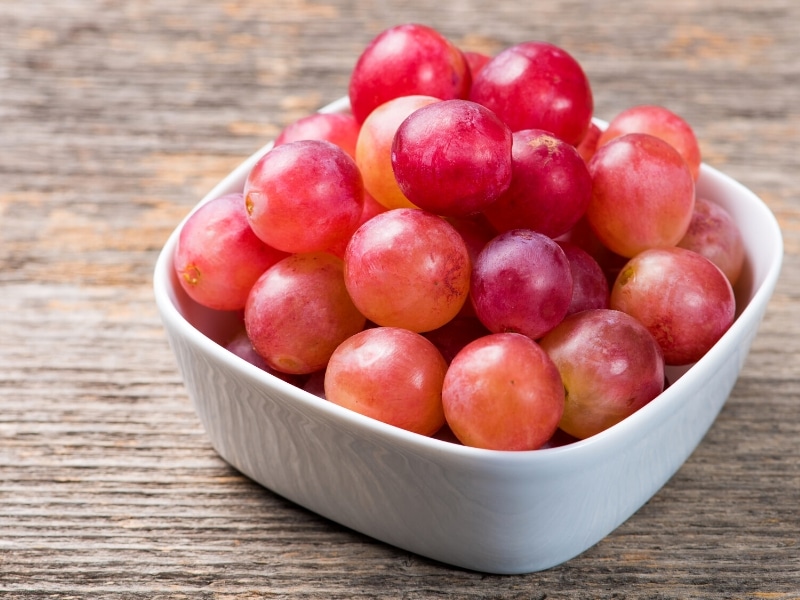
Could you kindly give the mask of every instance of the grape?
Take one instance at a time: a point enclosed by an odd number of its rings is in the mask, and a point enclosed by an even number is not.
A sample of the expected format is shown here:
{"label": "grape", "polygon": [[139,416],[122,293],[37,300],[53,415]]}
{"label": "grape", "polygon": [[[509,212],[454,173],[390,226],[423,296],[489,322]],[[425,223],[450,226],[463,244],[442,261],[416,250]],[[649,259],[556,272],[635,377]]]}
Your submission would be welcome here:
{"label": "grape", "polygon": [[329,401],[385,423],[416,433],[431,436],[441,429],[445,422],[442,405],[442,386],[447,366],[445,360],[431,342],[421,335],[402,328],[377,327],[362,331],[343,342],[334,352],[327,367],[324,380],[324,394]]}
{"label": "grape", "polygon": [[349,87],[349,98],[353,113],[358,122],[362,123],[375,108],[392,99],[403,96],[416,95],[432,96],[443,100],[466,97],[471,83],[471,78],[468,65],[461,51],[435,29],[421,24],[409,23],[388,28],[371,41],[359,57],[352,72]]}
{"label": "grape", "polygon": [[470,292],[471,298],[476,314],[482,323],[493,333],[518,332],[536,340],[555,326],[564,318],[570,305],[573,291],[573,284],[569,261],[560,246],[548,236],[528,230],[518,229],[500,234],[488,243],[475,262]]}
{"label": "grape", "polygon": [[745,254],[743,240],[739,228],[731,215],[722,206],[702,197],[697,197],[693,214],[687,233],[677,245],[697,252],[709,259],[725,273],[732,285],[736,284],[741,274],[744,264]]}
{"label": "grape", "polygon": [[263,242],[254,234],[247,221],[242,193],[232,193],[212,200],[191,214],[182,228],[173,256],[174,268],[181,286],[194,301],[206,307],[218,310],[241,310],[244,306],[251,287],[264,271],[287,255]]}
{"label": "grape", "polygon": [[482,52],[474,51],[464,51],[463,54],[468,66],[473,81],[476,76],[491,59],[491,56]]}
{"label": "grape", "polygon": [[275,377],[299,387],[306,384],[306,379],[304,375],[290,374],[281,372],[271,368],[255,350],[243,324],[241,328],[234,334],[225,346],[227,350],[251,364]]}
{"label": "grape", "polygon": [[631,259],[620,273],[611,291],[610,308],[626,312],[642,323],[653,335],[661,347],[667,365],[684,365],[696,362],[717,342],[733,322],[735,315],[735,299],[731,284],[721,270],[708,259],[693,251],[678,247],[648,249]]}
{"label": "grape", "polygon": [[531,229],[555,238],[570,230],[584,214],[591,198],[592,190],[592,181],[586,164],[574,146],[560,140],[543,130],[528,129],[513,133],[512,160],[513,175],[509,187],[496,202],[487,207],[484,213],[494,228],[500,232],[520,228]]}
{"label": "grape", "polygon": [[356,145],[360,129],[360,125],[350,113],[315,113],[299,119],[285,127],[273,142],[275,147],[289,142],[312,139],[317,140],[327,140],[342,148],[350,157],[355,159]]}
{"label": "grape", "polygon": [[660,138],[672,145],[685,160],[695,181],[699,178],[701,161],[701,154],[698,142],[693,129],[683,118],[666,108],[652,105],[637,105],[626,109],[612,119],[605,131],[601,134],[597,143],[601,146],[611,140],[628,133],[647,133]]}
{"label": "grape", "polygon": [[363,181],[355,162],[341,148],[330,142],[322,140],[300,140],[275,147],[258,160],[248,175],[244,190],[248,220],[253,230],[264,242],[288,253],[325,251],[350,236],[356,228],[363,211],[364,197]]}
{"label": "grape", "polygon": [[469,294],[470,260],[466,245],[457,231],[442,218],[422,210],[398,208],[379,214],[364,224],[354,233],[345,253],[345,283],[354,303],[365,316],[376,324],[384,326],[403,327],[416,332],[430,331],[443,325],[457,315]]}
{"label": "grape", "polygon": [[[461,236],[467,248],[470,260],[470,264],[474,265],[478,255],[483,249],[497,234],[497,233],[488,222],[482,212],[468,217],[451,217],[446,219],[456,230]],[[475,312],[471,301],[466,301],[459,312],[459,316],[472,317],[476,317]]]}
{"label": "grape", "polygon": [[411,208],[415,207],[402,192],[395,178],[392,166],[392,145],[398,126],[415,110],[439,100],[431,96],[414,95],[400,97],[386,102],[371,112],[362,125],[357,142],[356,151],[356,162],[362,174],[365,188],[379,203],[388,208]]}
{"label": "grape", "polygon": [[301,386],[303,390],[320,398],[327,400],[324,389],[324,379],[326,374],[326,370],[319,370],[309,375],[303,385]]}
{"label": "grape", "polygon": [[647,248],[675,246],[686,233],[692,216],[695,196],[694,180],[685,161],[670,144],[650,134],[632,133],[617,138],[599,147],[588,166],[592,177],[593,193],[586,214],[589,224],[601,242],[616,254],[631,258]]}
{"label": "grape", "polygon": [[[361,225],[376,215],[386,211],[386,207],[376,201],[369,193],[364,192],[364,202],[361,216],[358,221],[357,226]],[[345,251],[351,237],[346,237],[337,241],[337,243],[327,249],[328,252],[338,257],[343,259]]]}
{"label": "grape", "polygon": [[586,163],[588,164],[591,159],[594,155],[597,149],[600,136],[602,132],[600,128],[595,122],[591,122],[587,132],[581,141],[576,147],[579,153]]}
{"label": "grape", "polygon": [[603,270],[594,258],[578,246],[566,241],[557,241],[569,261],[573,284],[573,292],[567,315],[590,309],[604,309],[609,307],[610,293],[607,277]]}
{"label": "grape", "polygon": [[452,361],[453,357],[467,344],[483,336],[487,335],[491,332],[475,317],[467,317],[459,315],[439,328],[422,334],[433,343],[441,353],[448,364]]}
{"label": "grape", "polygon": [[391,153],[391,163],[396,180],[404,195],[416,206],[439,215],[452,216],[465,216],[479,212],[497,199],[510,183],[512,172],[512,135],[508,127],[489,110],[477,103],[456,99],[432,103],[413,112],[400,124],[394,137]]}
{"label": "grape", "polygon": [[482,337],[464,347],[453,359],[447,371],[442,390],[442,402],[447,423],[454,434],[464,445],[495,450],[534,450],[545,444],[555,432],[564,410],[564,390],[559,373],[554,363],[536,342],[525,336],[514,333],[497,333]]}
{"label": "grape", "polygon": [[622,312],[608,309],[591,309],[569,316],[539,341],[541,346],[557,366],[566,392],[564,410],[559,426],[561,430],[579,439],[587,438],[608,428],[634,413],[664,390],[664,361],[659,345],[647,329],[633,317]]}
{"label": "grape", "polygon": [[329,253],[294,254],[277,263],[265,272],[253,286],[245,307],[245,327],[254,348],[270,367],[284,373],[307,374],[324,368],[336,347],[346,339],[364,328],[366,319],[356,308],[347,292],[344,282],[344,265],[342,260]]}
{"label": "grape", "polygon": [[612,285],[623,266],[627,263],[628,259],[611,251],[598,239],[584,215],[565,235],[559,236],[558,241],[563,241],[577,246],[589,254],[601,268],[605,275],[608,286]]}
{"label": "grape", "polygon": [[529,129],[540,129],[548,131],[569,144],[576,145],[583,139],[588,130],[594,107],[590,83],[579,63],[563,49],[545,42],[529,41],[509,47],[492,58],[476,76],[471,88],[469,99],[485,106],[494,112],[514,131]]}
{"label": "grape", "polygon": [[558,448],[578,441],[578,438],[574,437],[560,429],[557,429],[553,435],[545,444],[541,446],[541,449],[554,448]]}

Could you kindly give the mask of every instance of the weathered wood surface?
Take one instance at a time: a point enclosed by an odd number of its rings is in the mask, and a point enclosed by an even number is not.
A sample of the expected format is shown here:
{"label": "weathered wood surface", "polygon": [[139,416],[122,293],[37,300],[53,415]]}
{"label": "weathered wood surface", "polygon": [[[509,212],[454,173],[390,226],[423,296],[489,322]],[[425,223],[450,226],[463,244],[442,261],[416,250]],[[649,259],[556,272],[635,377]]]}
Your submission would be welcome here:
{"label": "weathered wood surface", "polygon": [[[800,137],[799,4],[791,0],[631,2],[468,0],[287,0],[196,2],[5,0],[0,3],[0,596],[10,598],[76,598],[95,594],[123,598],[800,598],[800,341],[800,202],[797,198]],[[705,160],[752,188],[776,213],[785,234],[786,256],[781,280],[741,377],[717,422],[689,461],[657,495],[625,524],[583,555],[549,571],[521,576],[488,576],[446,567],[370,540],[318,517],[253,484],[228,467],[212,450],[187,398],[154,307],[150,277],[158,249],[181,217],[211,186],[289,121],[345,94],[349,70],[365,43],[389,24],[417,20],[436,26],[464,47],[492,52],[525,39],[546,39],[566,47],[583,63],[594,84],[598,116],[605,118],[634,103],[661,103],[688,117],[702,141]]]}

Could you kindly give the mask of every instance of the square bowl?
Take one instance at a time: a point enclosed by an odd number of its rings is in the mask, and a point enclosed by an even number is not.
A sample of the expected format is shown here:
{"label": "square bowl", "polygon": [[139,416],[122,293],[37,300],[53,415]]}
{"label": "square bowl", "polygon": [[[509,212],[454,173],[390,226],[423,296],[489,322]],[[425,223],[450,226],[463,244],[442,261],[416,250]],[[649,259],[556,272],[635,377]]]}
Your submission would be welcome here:
{"label": "square bowl", "polygon": [[[669,386],[661,395],[620,423],[592,437],[560,447],[520,452],[494,451],[472,448],[404,431],[344,409],[266,373],[219,345],[240,321],[239,314],[217,312],[198,306],[184,293],[174,272],[172,258],[182,221],[160,252],[154,271],[155,300],[189,396],[217,454],[243,474],[276,493],[320,515],[388,544],[458,567],[496,574],[519,574],[547,569],[573,558],[601,540],[633,514],[665,484],[696,448],[721,410],[738,377],[778,279],[783,252],[781,231],[771,211],[752,191],[704,163],[696,193],[723,205],[733,216],[742,231],[746,252],[746,265],[736,287],[737,317],[730,329],[702,359],[690,367],[669,370]],[[205,196],[197,206],[226,193],[242,190],[249,169],[271,147],[269,143],[247,159]],[[325,113],[348,109],[346,97],[322,109]]]}

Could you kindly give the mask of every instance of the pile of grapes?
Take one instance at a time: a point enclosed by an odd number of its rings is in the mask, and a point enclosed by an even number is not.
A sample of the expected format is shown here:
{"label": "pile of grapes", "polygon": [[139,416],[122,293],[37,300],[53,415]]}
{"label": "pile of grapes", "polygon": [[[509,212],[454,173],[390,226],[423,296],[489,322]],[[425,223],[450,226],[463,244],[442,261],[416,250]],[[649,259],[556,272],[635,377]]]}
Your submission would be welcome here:
{"label": "pile of grapes", "polygon": [[407,23],[383,31],[364,50],[353,69],[349,89],[350,112],[312,114],[287,126],[250,172],[242,191],[209,201],[191,215],[181,231],[173,262],[181,285],[195,302],[219,311],[240,311],[241,326],[225,347],[274,375],[340,406],[409,431],[475,447],[502,450],[533,450],[589,437],[621,421],[660,394],[666,385],[665,365],[689,365],[703,356],[732,324],[735,314],[733,287],[742,269],[744,251],[738,226],[721,206],[695,195],[701,160],[696,134],[684,119],[662,106],[633,106],[614,117],[603,131],[595,122],[591,84],[579,63],[561,47],[538,41],[519,43],[493,56],[463,51],[432,27]]}

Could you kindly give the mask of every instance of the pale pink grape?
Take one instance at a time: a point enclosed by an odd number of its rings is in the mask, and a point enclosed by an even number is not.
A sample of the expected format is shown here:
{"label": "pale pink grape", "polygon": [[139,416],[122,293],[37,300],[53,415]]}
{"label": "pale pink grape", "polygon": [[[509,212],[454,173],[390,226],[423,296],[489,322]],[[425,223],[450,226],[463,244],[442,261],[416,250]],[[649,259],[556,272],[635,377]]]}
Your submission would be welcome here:
{"label": "pale pink grape", "polygon": [[366,320],[354,305],[345,287],[343,261],[330,254],[321,252],[294,254],[277,263],[263,274],[252,288],[245,309],[245,326],[254,348],[271,368],[287,373],[307,374],[323,369],[336,347],[346,339],[364,328]]}
{"label": "pale pink grape", "polygon": [[694,363],[703,357],[731,326],[735,317],[736,303],[732,287],[724,273],[708,259],[698,253],[679,247],[648,249],[631,259],[621,271],[612,289],[609,307],[630,314],[645,326],[655,338],[662,350],[667,365],[684,365]]}
{"label": "pale pink grape", "polygon": [[442,218],[422,210],[400,208],[387,211],[377,215],[362,225],[353,235],[345,253],[345,280],[347,289],[355,304],[366,317],[378,325],[406,328],[416,332],[430,331],[442,326],[457,315],[468,298],[471,265],[467,247],[458,232]]}
{"label": "pale pink grape", "polygon": [[447,423],[454,434],[464,445],[494,450],[533,450],[542,447],[555,433],[564,410],[564,390],[558,370],[553,362],[537,343],[526,336],[514,333],[499,333],[482,337],[464,347],[453,359],[445,377],[442,392],[442,402]]}
{"label": "pale pink grape", "polygon": [[560,429],[576,438],[583,439],[599,433],[623,420],[651,401],[664,390],[664,361],[659,345],[647,329],[633,317],[620,311],[605,309],[591,309],[569,316],[540,340],[540,344],[558,368],[566,392],[564,411],[559,424]]}
{"label": "pale pink grape", "polygon": [[365,330],[345,340],[334,352],[326,369],[324,380],[324,394],[329,401],[376,420],[422,435],[431,436],[441,429],[445,422],[441,399],[443,382],[447,368],[446,362],[434,345],[421,335],[402,328],[377,327]]}
{"label": "pale pink grape", "polygon": [[249,226],[241,193],[233,193],[211,200],[190,215],[180,232],[173,258],[174,268],[180,285],[193,300],[204,306],[217,310],[240,310],[244,307],[251,287],[265,270],[288,255],[270,246],[257,237]]}

